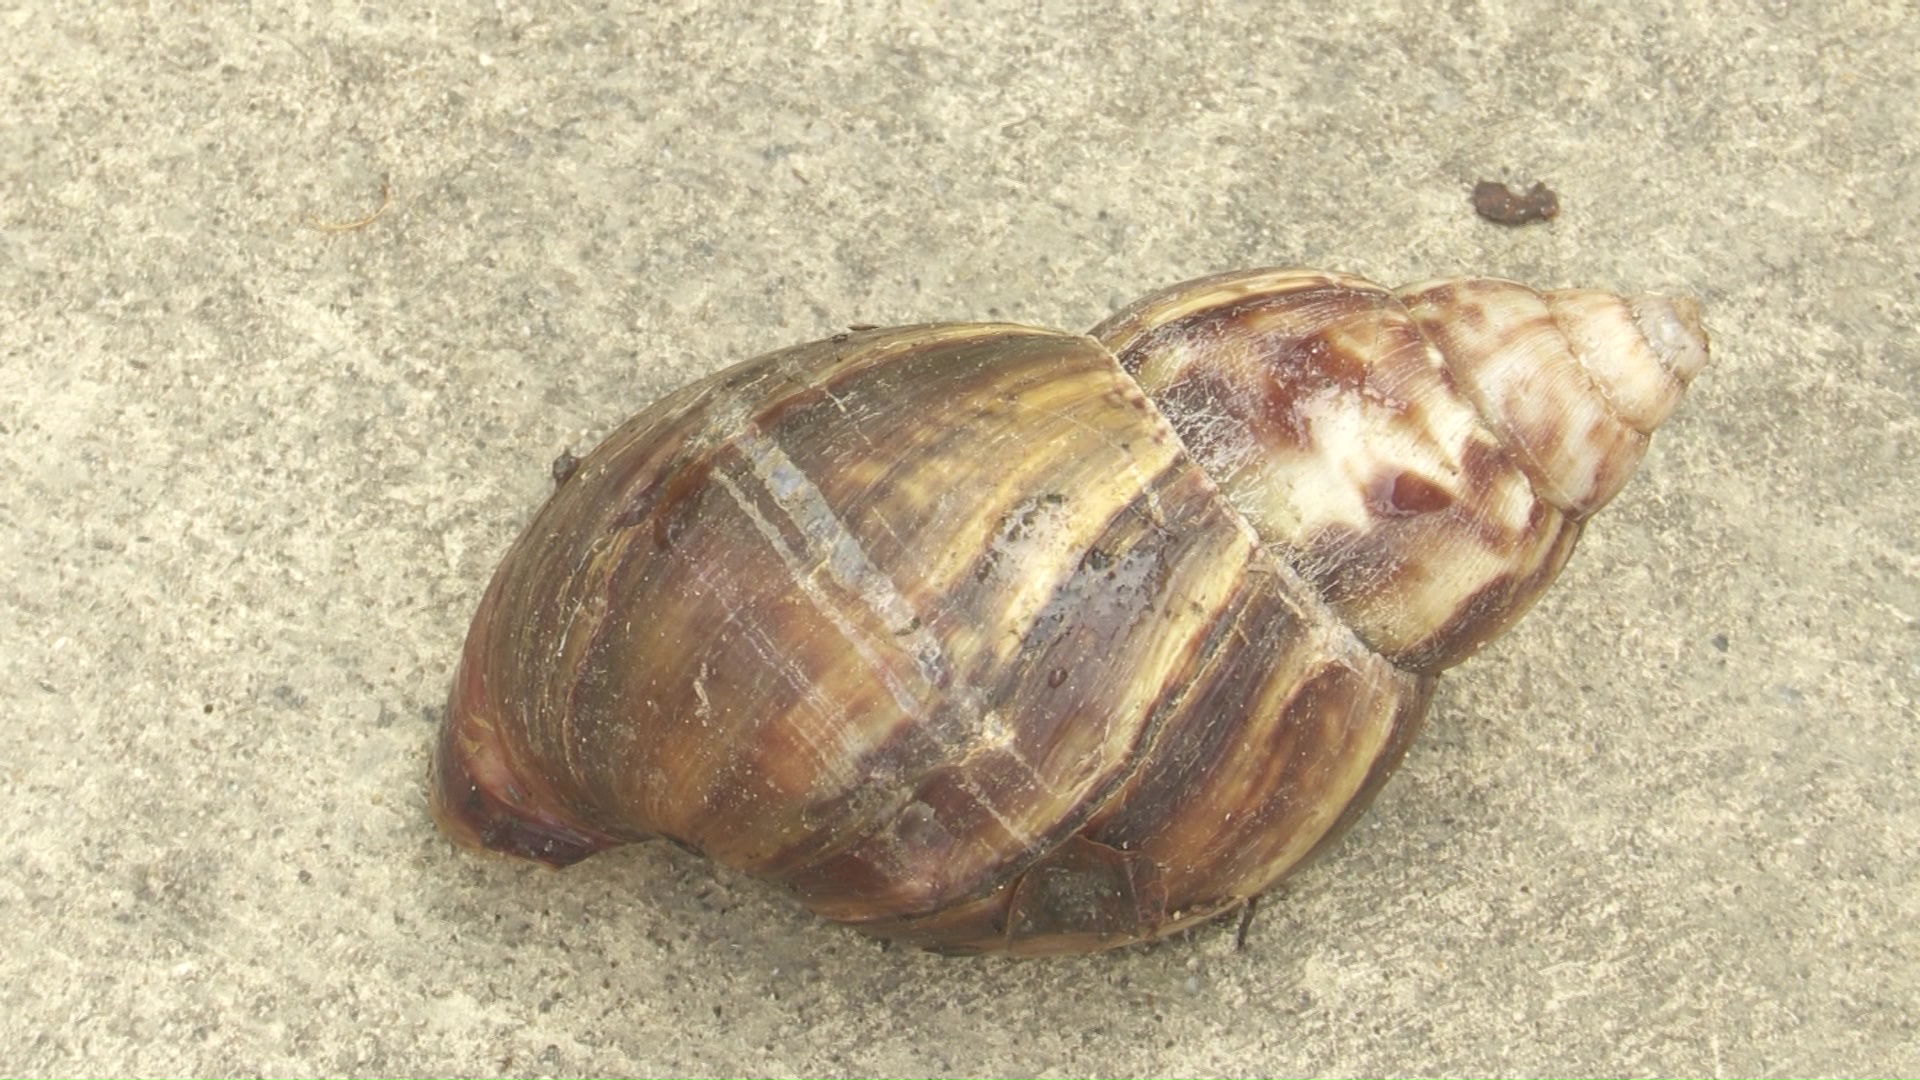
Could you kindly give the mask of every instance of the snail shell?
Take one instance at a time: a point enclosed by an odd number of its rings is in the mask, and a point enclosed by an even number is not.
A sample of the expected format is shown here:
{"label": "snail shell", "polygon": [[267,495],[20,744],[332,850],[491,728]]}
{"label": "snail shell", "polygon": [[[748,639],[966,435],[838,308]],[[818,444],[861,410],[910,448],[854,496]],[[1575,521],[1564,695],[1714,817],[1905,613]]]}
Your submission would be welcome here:
{"label": "snail shell", "polygon": [[435,761],[431,806],[443,829],[462,842],[560,867],[613,845],[660,836],[789,890],[811,910],[870,933],[952,952],[1074,953],[1154,938],[1244,904],[1333,841],[1362,812],[1419,729],[1438,672],[1469,655],[1520,617],[1565,563],[1584,520],[1614,496],[1708,354],[1693,301],[1531,288],[1491,279],[1446,280],[1389,290],[1352,276],[1284,268],[1219,275],[1149,295],[1084,336],[993,322],[863,330],[757,357],[680,390],[630,420],[578,464],[506,556],[471,624]]}

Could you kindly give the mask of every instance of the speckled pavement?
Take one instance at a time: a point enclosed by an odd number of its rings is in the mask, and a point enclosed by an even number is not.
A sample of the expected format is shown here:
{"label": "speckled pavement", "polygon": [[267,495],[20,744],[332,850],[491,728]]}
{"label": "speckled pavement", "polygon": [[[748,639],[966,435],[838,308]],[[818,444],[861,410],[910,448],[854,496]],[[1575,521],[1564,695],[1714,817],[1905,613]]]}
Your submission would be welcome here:
{"label": "speckled pavement", "polygon": [[[0,11],[0,1042],[0,1072],[19,1074],[1910,1074],[1920,1067],[1920,342],[1919,22],[1910,3],[1424,4],[889,3],[790,10],[755,4],[100,4],[55,0]],[[809,917],[772,891],[659,844],[620,850],[557,874],[454,851],[425,816],[425,761],[464,628],[492,567],[549,487],[548,465],[679,383],[740,358],[856,324],[987,317],[1082,329],[1141,292],[1218,269],[1269,264],[1325,265],[1393,283],[1470,270],[1544,284],[1696,292],[1706,304],[1717,356],[1623,495],[1595,522],[1558,587],[1516,631],[1442,682],[1427,732],[1361,828],[1263,907],[1240,951],[1230,925],[1107,955],[1062,961],[950,960],[882,946]],[[1509,229],[1475,218],[1467,194],[1484,178],[1553,186],[1558,219]]]}

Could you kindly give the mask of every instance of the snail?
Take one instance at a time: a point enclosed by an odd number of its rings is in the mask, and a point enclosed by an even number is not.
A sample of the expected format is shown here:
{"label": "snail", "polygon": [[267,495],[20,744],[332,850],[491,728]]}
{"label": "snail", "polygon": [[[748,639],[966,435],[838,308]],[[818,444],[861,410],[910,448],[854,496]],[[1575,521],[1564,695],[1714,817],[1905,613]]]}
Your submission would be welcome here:
{"label": "snail", "polygon": [[1461,278],[1388,289],[1342,273],[1270,268],[1208,277],[1146,296],[1083,336],[998,322],[859,329],[743,362],[677,391],[632,418],[568,471],[499,567],[471,624],[434,758],[430,805],[442,829],[464,844],[560,867],[615,845],[659,837],[788,890],[811,911],[877,936],[951,953],[1075,954],[1156,938],[1248,904],[1339,837],[1365,809],[1419,729],[1438,675],[1514,624],[1563,567],[1587,518],[1615,496],[1709,354],[1697,302]]}

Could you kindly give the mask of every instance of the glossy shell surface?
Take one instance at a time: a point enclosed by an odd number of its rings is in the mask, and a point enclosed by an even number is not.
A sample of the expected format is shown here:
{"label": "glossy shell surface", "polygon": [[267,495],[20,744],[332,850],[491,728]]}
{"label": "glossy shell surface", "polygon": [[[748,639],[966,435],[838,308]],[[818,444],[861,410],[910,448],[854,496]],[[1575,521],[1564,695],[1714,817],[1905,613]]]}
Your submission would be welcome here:
{"label": "glossy shell surface", "polygon": [[633,418],[578,464],[504,560],[474,618],[436,758],[433,805],[444,828],[466,843],[561,866],[614,844],[661,836],[787,889],[814,911],[879,935],[951,951],[1081,952],[1158,936],[1245,903],[1325,846],[1361,813],[1417,731],[1438,671],[1470,654],[1524,612],[1569,556],[1582,521],[1615,494],[1707,353],[1696,309],[1684,302],[1456,279],[1391,291],[1347,275],[1270,269],[1208,278],[1150,296],[1083,336],[1005,324],[946,324],[854,332],[747,361],[675,393]]}

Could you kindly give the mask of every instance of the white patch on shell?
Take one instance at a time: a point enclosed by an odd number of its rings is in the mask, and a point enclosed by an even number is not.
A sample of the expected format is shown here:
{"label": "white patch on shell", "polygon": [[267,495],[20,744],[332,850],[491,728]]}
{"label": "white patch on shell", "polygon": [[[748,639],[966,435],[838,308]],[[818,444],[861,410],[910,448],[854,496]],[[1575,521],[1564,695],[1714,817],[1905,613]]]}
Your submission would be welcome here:
{"label": "white patch on shell", "polygon": [[[873,563],[818,489],[773,440],[749,428],[738,437],[737,445],[753,466],[755,475],[806,541],[800,550],[789,546],[779,527],[762,515],[754,499],[721,469],[714,472],[713,480],[726,492],[787,567],[795,586],[840,633],[850,649],[864,661],[878,683],[885,687],[904,717],[924,715],[935,692],[932,686],[947,662],[936,640],[923,627],[898,589]],[[842,716],[826,715],[819,725],[794,724],[795,731],[806,740],[831,783],[842,788],[853,780],[851,768],[866,748],[849,744],[852,737],[870,730]],[[880,642],[848,616],[824,590],[819,578],[823,574],[860,598],[895,636],[897,642]],[[801,675],[767,643],[763,657],[773,668],[789,670],[789,681],[804,691],[813,689]],[[915,662],[918,679],[903,678],[904,670],[886,659],[904,642]]]}
{"label": "white patch on shell", "polygon": [[1466,410],[1429,408],[1426,427],[1408,423],[1404,405],[1348,388],[1330,385],[1294,404],[1306,435],[1304,449],[1275,448],[1249,457],[1242,467],[1220,480],[1234,506],[1263,526],[1270,538],[1294,545],[1330,526],[1341,526],[1359,533],[1369,530],[1382,511],[1371,499],[1379,483],[1405,475],[1415,476],[1455,499],[1461,495],[1460,466],[1468,443],[1480,433]]}

